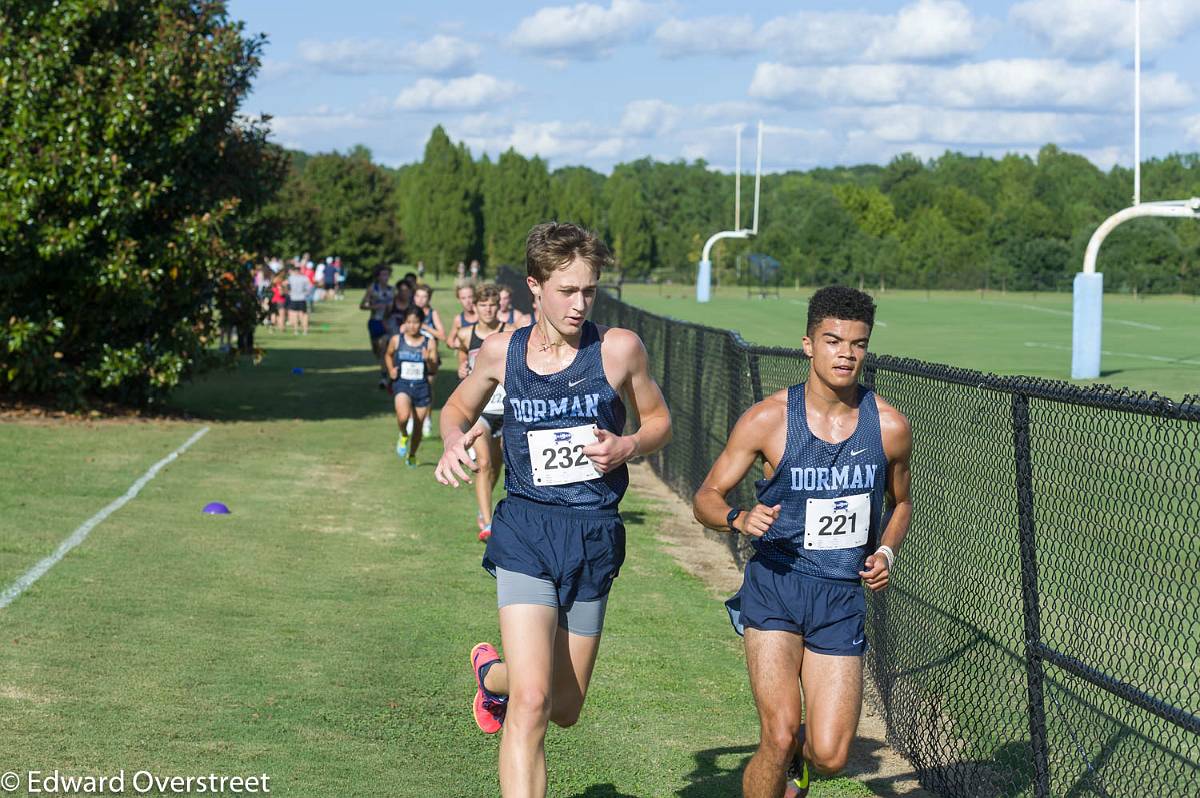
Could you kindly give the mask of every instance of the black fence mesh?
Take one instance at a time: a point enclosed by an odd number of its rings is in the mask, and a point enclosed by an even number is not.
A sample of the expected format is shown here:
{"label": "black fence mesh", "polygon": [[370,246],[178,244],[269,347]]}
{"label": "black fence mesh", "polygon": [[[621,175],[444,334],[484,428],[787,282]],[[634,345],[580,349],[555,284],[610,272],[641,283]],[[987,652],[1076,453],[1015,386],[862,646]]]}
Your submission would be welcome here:
{"label": "black fence mesh", "polygon": [[[1017,377],[1000,377],[914,361],[871,355],[863,379],[909,418],[913,429],[913,525],[888,591],[869,597],[868,677],[874,682],[892,745],[911,760],[924,787],[942,796],[1200,796],[1200,395],[1176,403],[1159,397]],[[732,332],[666,319],[601,295],[592,316],[597,322],[634,329],[642,338],[674,419],[674,443],[649,459],[654,470],[680,495],[690,499],[719,453],[737,417],[756,400],[807,377],[807,362],[801,351],[750,346]],[[733,496],[744,507],[753,501],[752,473]],[[733,553],[743,559],[747,552],[731,537]]]}

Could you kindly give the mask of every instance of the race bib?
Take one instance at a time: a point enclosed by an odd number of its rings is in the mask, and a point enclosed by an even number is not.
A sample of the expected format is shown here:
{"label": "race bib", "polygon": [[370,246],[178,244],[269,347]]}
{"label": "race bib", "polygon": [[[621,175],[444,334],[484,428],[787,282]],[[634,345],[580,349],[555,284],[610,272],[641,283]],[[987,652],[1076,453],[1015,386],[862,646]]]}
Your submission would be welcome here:
{"label": "race bib", "polygon": [[827,499],[808,498],[806,502],[806,514],[804,544],[806,549],[827,550],[861,547],[867,543],[870,527],[871,493]]}
{"label": "race bib", "polygon": [[506,395],[503,385],[498,385],[488,402],[483,409],[483,413],[493,415],[502,415],[504,412],[504,402]]}
{"label": "race bib", "polygon": [[595,479],[602,476],[582,453],[583,448],[596,441],[595,428],[591,424],[561,429],[533,430],[527,432],[533,481],[537,485],[565,485]]}
{"label": "race bib", "polygon": [[424,379],[425,375],[425,365],[424,361],[400,361],[399,368],[400,379],[411,381],[416,381]]}

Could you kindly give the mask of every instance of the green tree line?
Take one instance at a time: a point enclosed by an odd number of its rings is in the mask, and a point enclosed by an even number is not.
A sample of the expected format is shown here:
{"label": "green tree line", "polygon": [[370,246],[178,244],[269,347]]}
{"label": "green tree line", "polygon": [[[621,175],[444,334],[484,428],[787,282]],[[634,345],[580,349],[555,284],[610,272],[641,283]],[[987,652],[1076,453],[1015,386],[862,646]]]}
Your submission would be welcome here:
{"label": "green tree line", "polygon": [[[376,263],[424,261],[433,273],[444,273],[472,257],[493,265],[522,263],[524,235],[532,225],[550,218],[581,223],[599,231],[611,245],[624,279],[691,280],[707,236],[733,226],[734,176],[713,171],[703,160],[662,162],[646,158],[617,165],[609,176],[579,165],[550,170],[545,161],[513,151],[476,158],[439,126],[432,131],[420,162],[393,169],[371,164],[365,150],[313,156],[293,152],[293,170],[274,207],[283,234],[277,242],[282,254],[319,250],[344,257],[360,280]],[[764,175],[758,239],[721,242],[713,253],[718,279],[737,280],[737,255],[753,251],[771,255],[781,262],[781,280],[811,285],[836,281],[887,288],[1050,290],[1068,288],[1093,231],[1108,216],[1131,203],[1132,169],[1117,167],[1104,172],[1085,158],[1048,143],[1034,157],[1012,154],[999,159],[951,152],[927,161],[903,154],[884,166],[866,165]],[[1186,221],[1143,219],[1122,224],[1105,242],[1099,262],[1107,290],[1125,292],[1197,292],[1200,288],[1200,226]],[[1143,164],[1143,201],[1200,196],[1200,155],[1192,153],[1150,160]],[[751,224],[752,180],[743,180],[742,227]]]}

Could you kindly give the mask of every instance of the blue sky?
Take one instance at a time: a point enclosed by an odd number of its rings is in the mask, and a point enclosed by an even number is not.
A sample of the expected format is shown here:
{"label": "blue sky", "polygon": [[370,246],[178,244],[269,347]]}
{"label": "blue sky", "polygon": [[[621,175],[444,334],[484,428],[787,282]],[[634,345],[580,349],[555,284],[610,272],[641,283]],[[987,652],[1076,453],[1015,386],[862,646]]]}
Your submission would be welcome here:
{"label": "blue sky", "polygon": [[[704,158],[717,169],[732,169],[734,125],[765,121],[764,167],[772,171],[858,163],[883,163],[905,150],[929,158],[949,149],[975,154],[1032,153],[1048,141],[1086,156],[1102,167],[1133,164],[1133,0],[958,0],[757,2],[740,11],[733,3],[600,0],[579,3],[479,2],[410,3],[381,0],[229,0],[230,14],[269,37],[261,71],[243,111],[272,114],[274,141],[314,153],[366,144],[379,161],[393,166],[418,160],[432,128],[439,123],[477,155],[513,149],[548,159],[552,168],[581,163],[606,172],[615,164],[648,155],[663,160]],[[1200,149],[1200,0],[1143,0],[1143,156]],[[752,164],[753,140],[748,129],[742,157]]]}

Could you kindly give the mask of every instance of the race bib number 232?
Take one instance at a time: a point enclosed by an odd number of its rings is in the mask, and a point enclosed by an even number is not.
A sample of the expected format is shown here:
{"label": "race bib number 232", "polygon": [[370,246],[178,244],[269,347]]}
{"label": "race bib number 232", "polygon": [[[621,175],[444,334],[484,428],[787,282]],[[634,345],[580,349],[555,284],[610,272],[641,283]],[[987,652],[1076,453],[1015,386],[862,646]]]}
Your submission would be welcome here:
{"label": "race bib number 232", "polygon": [[561,429],[532,430],[527,432],[533,480],[536,485],[565,485],[595,479],[602,476],[587,457],[583,455],[583,449],[596,441],[595,429],[592,424]]}

